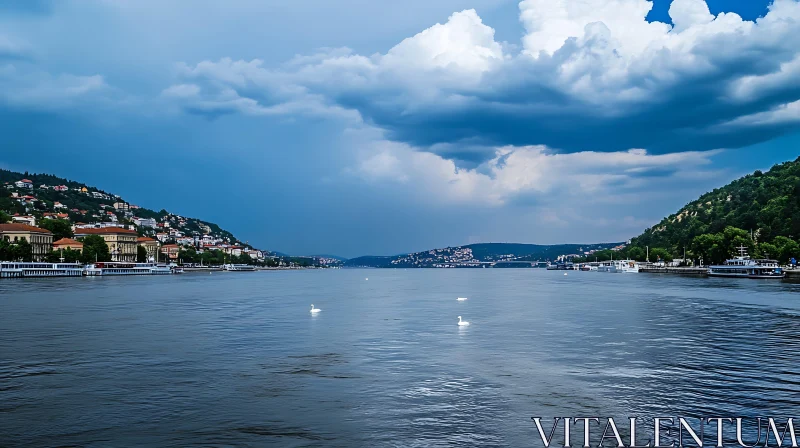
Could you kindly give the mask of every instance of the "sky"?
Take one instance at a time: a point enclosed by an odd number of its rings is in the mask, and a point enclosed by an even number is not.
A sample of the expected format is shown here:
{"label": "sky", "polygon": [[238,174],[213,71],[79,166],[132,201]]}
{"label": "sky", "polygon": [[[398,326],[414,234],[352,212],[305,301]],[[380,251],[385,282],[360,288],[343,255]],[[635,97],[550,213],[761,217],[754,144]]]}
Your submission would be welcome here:
{"label": "sky", "polygon": [[0,168],[52,173],[120,194],[133,204],[213,221],[259,248],[300,255],[385,255],[480,242],[585,243],[625,241],[697,197],[742,175],[800,156],[800,3],[796,0],[407,0],[399,3],[364,0],[192,0],[0,0]]}

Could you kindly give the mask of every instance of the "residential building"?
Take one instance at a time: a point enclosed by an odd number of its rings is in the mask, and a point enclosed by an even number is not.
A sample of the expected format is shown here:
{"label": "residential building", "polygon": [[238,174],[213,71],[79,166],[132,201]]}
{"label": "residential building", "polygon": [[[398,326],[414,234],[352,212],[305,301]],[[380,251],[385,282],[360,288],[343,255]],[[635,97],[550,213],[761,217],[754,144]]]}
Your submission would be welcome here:
{"label": "residential building", "polygon": [[66,208],[66,206],[59,202],[54,202],[53,208],[58,209]]}
{"label": "residential building", "polygon": [[168,257],[172,262],[178,259],[178,254],[181,248],[176,244],[169,244],[161,247],[161,253],[168,256]]}
{"label": "residential building", "polygon": [[33,216],[13,216],[11,220],[15,223],[19,223],[26,224],[30,226],[36,226],[37,222],[36,223],[36,218]]}
{"label": "residential building", "polygon": [[53,190],[62,192],[64,191],[68,191],[68,187],[64,185],[61,185],[53,187]]}
{"label": "residential building", "polygon": [[31,245],[33,258],[34,261],[43,261],[52,250],[53,236],[49,230],[43,229],[26,224],[14,223],[9,224],[0,224],[0,239],[13,243],[24,239]]}
{"label": "residential building", "polygon": [[[99,222],[95,223],[76,223],[74,227],[77,229],[89,229],[96,228],[94,229],[113,228],[117,228],[121,227],[120,224],[112,222]],[[98,216],[94,215],[94,217],[99,218]]]}
{"label": "residential building", "polygon": [[136,231],[117,227],[108,227],[104,228],[89,228],[75,229],[75,238],[84,238],[90,235],[98,235],[103,237],[109,249],[113,261],[136,262],[138,242],[137,244],[138,235]]}
{"label": "residential building", "polygon": [[54,250],[65,249],[70,249],[78,251],[82,251],[83,247],[83,243],[70,238],[63,238],[53,243]]}
{"label": "residential building", "polygon": [[195,239],[192,237],[179,237],[181,238],[177,238],[177,243],[180,245],[189,246],[193,246],[195,243]]}
{"label": "residential building", "polygon": [[152,260],[156,260],[157,255],[159,248],[159,242],[153,238],[145,237],[138,237],[137,242],[138,246],[144,247],[148,254],[148,258]]}
{"label": "residential building", "polygon": [[155,219],[149,218],[134,218],[134,222],[137,226],[142,227],[155,228],[157,227],[157,223]]}
{"label": "residential building", "polygon": [[33,189],[33,184],[31,180],[26,179],[22,179],[22,180],[15,182],[15,186],[19,188],[22,188]]}
{"label": "residential building", "polygon": [[130,205],[124,202],[115,202],[113,205],[113,206],[116,210],[120,210],[125,211],[130,210]]}

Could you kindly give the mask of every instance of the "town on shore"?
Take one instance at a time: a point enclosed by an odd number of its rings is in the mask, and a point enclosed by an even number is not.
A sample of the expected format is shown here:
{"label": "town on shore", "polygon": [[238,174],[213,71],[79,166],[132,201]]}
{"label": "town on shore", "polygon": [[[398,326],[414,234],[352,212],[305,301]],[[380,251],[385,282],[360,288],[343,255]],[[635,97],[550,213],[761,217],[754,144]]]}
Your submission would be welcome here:
{"label": "town on shore", "polygon": [[144,263],[169,265],[173,267],[219,269],[238,266],[239,270],[267,269],[322,267],[327,260],[313,257],[289,257],[256,248],[235,238],[232,234],[212,224],[164,211],[156,213],[124,201],[118,196],[81,185],[44,184],[35,185],[28,177],[3,184],[4,197],[0,195],[0,261],[11,262],[68,263],[86,265],[98,263],[112,265]]}

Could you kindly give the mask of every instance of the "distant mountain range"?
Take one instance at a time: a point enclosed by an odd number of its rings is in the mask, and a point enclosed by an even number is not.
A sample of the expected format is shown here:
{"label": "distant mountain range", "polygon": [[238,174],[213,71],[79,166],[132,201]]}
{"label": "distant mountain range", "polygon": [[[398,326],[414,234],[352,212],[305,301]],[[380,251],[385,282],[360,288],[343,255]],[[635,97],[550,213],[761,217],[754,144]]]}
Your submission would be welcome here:
{"label": "distant mountain range", "polygon": [[623,243],[577,244],[542,245],[513,243],[481,243],[462,246],[442,248],[402,255],[388,256],[364,256],[346,260],[343,265],[347,267],[400,268],[453,267],[477,267],[488,264],[511,265],[518,263],[541,261],[552,261],[563,255],[581,255],[587,252],[608,249],[622,245]]}

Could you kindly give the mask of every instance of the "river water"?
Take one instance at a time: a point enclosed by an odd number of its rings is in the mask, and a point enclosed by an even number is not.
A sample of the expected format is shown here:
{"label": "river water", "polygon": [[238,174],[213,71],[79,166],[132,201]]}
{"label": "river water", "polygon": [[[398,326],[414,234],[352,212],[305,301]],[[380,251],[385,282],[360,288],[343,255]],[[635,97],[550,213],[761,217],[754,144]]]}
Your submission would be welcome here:
{"label": "river water", "polygon": [[[0,446],[172,446],[340,446],[344,447],[543,446],[530,417],[575,416],[795,416],[800,408],[800,285],[789,282],[690,278],[644,274],[571,273],[526,269],[436,270],[344,270],[195,274],[176,276],[0,280]],[[463,328],[456,325],[459,314],[472,325]],[[308,312],[312,303],[323,310],[315,316]]]}

